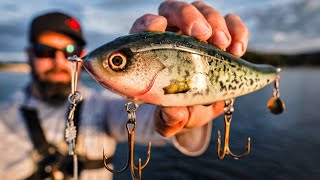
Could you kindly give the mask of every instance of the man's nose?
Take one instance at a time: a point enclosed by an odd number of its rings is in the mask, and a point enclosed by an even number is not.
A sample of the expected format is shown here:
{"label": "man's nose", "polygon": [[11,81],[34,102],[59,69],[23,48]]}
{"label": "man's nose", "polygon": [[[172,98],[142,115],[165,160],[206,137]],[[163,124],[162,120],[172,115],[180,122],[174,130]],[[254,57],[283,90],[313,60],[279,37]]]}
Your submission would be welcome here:
{"label": "man's nose", "polygon": [[64,55],[64,53],[60,51],[56,51],[55,56],[55,61],[54,61],[56,66],[64,66],[68,64],[68,61]]}

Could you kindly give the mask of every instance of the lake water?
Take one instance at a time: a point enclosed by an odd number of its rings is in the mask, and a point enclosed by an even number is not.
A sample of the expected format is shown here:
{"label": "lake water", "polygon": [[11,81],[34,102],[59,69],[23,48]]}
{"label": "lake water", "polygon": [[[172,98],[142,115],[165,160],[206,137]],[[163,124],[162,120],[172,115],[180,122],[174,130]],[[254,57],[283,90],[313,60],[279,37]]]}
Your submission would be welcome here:
{"label": "lake water", "polygon": [[[235,102],[235,110],[231,126],[230,142],[232,151],[237,154],[241,154],[245,151],[247,136],[251,136],[251,153],[246,158],[235,160],[227,156],[223,161],[217,159],[217,136],[216,132],[220,129],[223,136],[224,126],[223,118],[220,117],[214,120],[211,144],[205,153],[198,157],[186,157],[172,147],[152,147],[151,160],[148,166],[143,170],[143,179],[181,179],[185,180],[204,179],[279,179],[320,179],[320,133],[320,68],[287,68],[282,70],[280,83],[281,95],[286,104],[286,110],[283,114],[275,116],[269,113],[266,107],[266,103],[272,94],[272,86],[269,86],[256,92],[237,98]],[[16,73],[0,72],[1,78],[0,85],[1,89],[0,97],[0,101],[5,101],[17,89],[23,86],[25,81],[30,77],[26,74]],[[124,163],[126,156],[127,144],[123,143],[118,145],[117,151],[115,155],[115,166],[120,167]],[[141,157],[143,163],[146,152],[147,147],[139,145],[136,148],[136,157]],[[128,169],[125,173],[120,174],[116,174],[114,179],[130,179],[130,173]],[[85,84],[90,84],[100,89],[102,88],[86,75],[83,78]]]}

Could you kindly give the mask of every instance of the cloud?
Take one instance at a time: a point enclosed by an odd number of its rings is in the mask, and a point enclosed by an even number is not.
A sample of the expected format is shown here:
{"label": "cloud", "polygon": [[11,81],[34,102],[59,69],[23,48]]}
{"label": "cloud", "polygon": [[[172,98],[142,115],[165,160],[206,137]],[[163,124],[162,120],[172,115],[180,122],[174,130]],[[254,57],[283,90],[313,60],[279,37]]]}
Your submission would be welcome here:
{"label": "cloud", "polygon": [[24,43],[20,40],[23,39],[25,36],[25,30],[24,30],[16,24],[20,24],[20,21],[16,22],[17,23],[12,23],[12,20],[11,23],[3,24],[0,27],[0,31],[1,37],[0,46],[2,51],[14,51],[17,49],[22,49],[20,48],[24,46]]}
{"label": "cloud", "polygon": [[144,14],[149,13],[157,13],[157,7],[163,1],[159,0],[152,0],[148,1],[140,0],[133,1],[129,0],[123,1],[115,1],[111,0],[107,1],[102,1],[96,0],[88,1],[82,0],[76,1],[54,0],[56,1],[46,0],[40,1],[34,0],[30,0],[17,3],[9,1],[2,2],[0,6],[1,13],[0,20],[0,54],[3,55],[0,59],[9,59],[24,58],[23,51],[27,44],[27,32],[29,23],[34,16],[50,11],[58,11],[67,13],[78,18],[83,27],[85,35],[88,41],[88,49],[92,49],[113,39],[119,36],[127,34],[134,20]]}
{"label": "cloud", "polygon": [[250,11],[244,14],[244,18],[249,24],[249,29],[251,33],[251,40],[248,47],[252,49],[257,49],[261,51],[280,52],[291,54],[301,53],[307,51],[320,51],[320,45],[318,40],[320,25],[320,3],[315,0],[309,0],[307,1],[292,1],[285,4],[275,5],[261,9]]}
{"label": "cloud", "polygon": [[[157,14],[157,9],[162,0],[125,0],[121,1],[107,0],[104,1],[96,0],[87,1],[83,0],[74,1],[56,0],[44,0],[40,1],[36,0],[20,1],[18,2],[1,0],[0,11],[1,11],[0,22],[0,55],[4,55],[0,59],[6,58],[7,59],[24,58],[24,54],[23,50],[27,43],[27,31],[28,25],[32,17],[40,13],[50,11],[60,11],[65,12],[79,18],[88,41],[88,49],[91,50],[119,36],[127,34],[135,19],[146,13],[152,13]],[[235,13],[240,15],[251,33],[249,48],[264,51],[276,51],[290,53],[294,53],[319,49],[320,43],[318,39],[320,26],[320,1],[316,0],[270,0],[266,1],[248,0],[244,1],[234,0],[223,1],[210,0],[206,1],[224,15],[228,13]],[[185,2],[193,2],[193,0],[188,0]]]}
{"label": "cloud", "polygon": [[24,59],[24,50],[26,47],[27,42],[26,33],[27,33],[25,29],[26,23],[25,23],[21,20],[13,19],[15,20],[10,20],[10,22],[2,23],[0,27],[0,56],[0,60],[20,60]]}

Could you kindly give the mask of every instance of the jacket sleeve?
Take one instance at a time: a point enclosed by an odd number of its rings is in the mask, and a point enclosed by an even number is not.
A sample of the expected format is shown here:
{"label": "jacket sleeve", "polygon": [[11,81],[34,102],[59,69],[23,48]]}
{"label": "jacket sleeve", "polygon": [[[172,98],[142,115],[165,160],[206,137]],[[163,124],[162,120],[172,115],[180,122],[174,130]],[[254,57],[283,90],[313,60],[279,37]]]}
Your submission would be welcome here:
{"label": "jacket sleeve", "polygon": [[205,152],[209,145],[211,136],[212,126],[212,122],[209,122],[209,123],[203,126],[190,129],[183,131],[172,137],[172,141],[174,146],[182,153],[188,156],[198,156]]}

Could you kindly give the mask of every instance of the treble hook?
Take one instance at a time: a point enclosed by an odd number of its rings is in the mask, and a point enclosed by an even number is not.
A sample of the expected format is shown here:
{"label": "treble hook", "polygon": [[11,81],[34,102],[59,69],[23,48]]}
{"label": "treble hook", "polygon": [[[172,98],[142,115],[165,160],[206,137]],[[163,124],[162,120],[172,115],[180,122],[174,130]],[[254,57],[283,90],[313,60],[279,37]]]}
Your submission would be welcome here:
{"label": "treble hook", "polygon": [[[139,162],[137,166],[134,163],[134,135],[136,127],[136,115],[135,113],[139,105],[132,102],[128,102],[125,106],[126,110],[128,114],[128,120],[126,124],[126,127],[128,135],[128,158],[127,163],[122,169],[118,170],[111,169],[107,164],[107,160],[108,158],[104,155],[104,151],[103,153],[104,163],[105,168],[111,172],[114,173],[120,173],[124,171],[130,166],[131,171],[132,179],[141,179],[142,173],[142,171],[150,161],[151,147],[151,142],[149,142],[148,150],[147,154],[147,158],[146,162],[142,165],[141,164],[141,158],[139,158]],[[139,171],[138,172],[138,176],[136,178],[135,170]],[[133,125],[132,129],[129,127]],[[133,107],[129,107],[132,106],[133,104]]]}
{"label": "treble hook", "polygon": [[225,101],[224,114],[225,128],[224,147],[222,151],[221,150],[221,135],[219,130],[218,133],[218,153],[218,157],[220,160],[224,159],[225,155],[228,154],[234,158],[237,159],[247,156],[250,152],[250,144],[251,140],[249,136],[248,139],[247,146],[247,150],[244,154],[240,155],[237,155],[231,152],[230,149],[229,144],[229,140],[230,126],[232,118],[232,113],[234,110],[233,106],[234,102],[234,99],[230,99]]}

